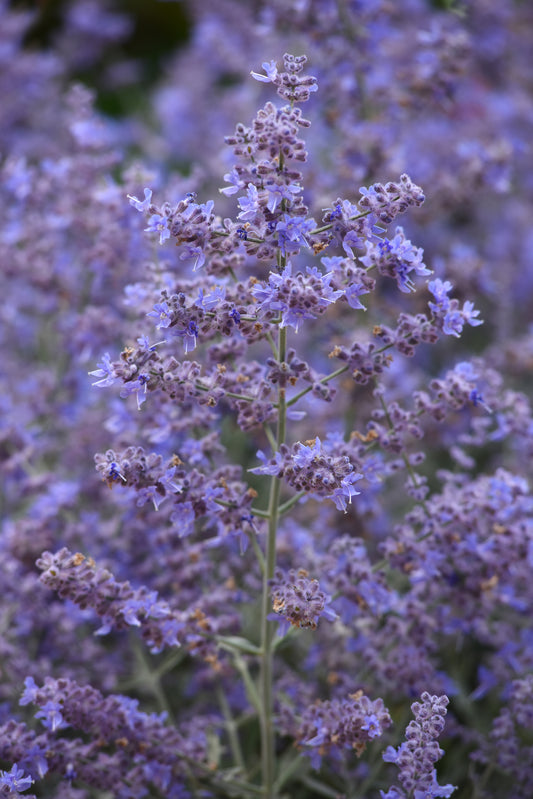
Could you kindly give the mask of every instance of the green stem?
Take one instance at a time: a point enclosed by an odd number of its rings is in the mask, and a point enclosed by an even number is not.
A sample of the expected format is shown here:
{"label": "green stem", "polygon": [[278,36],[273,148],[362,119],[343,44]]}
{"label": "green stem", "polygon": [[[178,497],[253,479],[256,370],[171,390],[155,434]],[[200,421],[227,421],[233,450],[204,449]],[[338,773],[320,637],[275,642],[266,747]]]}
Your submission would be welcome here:
{"label": "green stem", "polygon": [[[261,642],[262,654],[260,678],[261,684],[261,712],[260,716],[263,789],[265,799],[274,799],[274,779],[275,773],[274,752],[275,746],[272,714],[273,708],[272,686],[273,682],[273,669],[272,624],[267,618],[271,610],[270,589],[269,582],[274,575],[276,563],[276,540],[279,516],[281,481],[277,476],[272,476],[270,484],[268,533],[263,581],[261,617]],[[286,404],[285,389],[280,387],[278,393],[277,449],[284,442],[286,433]],[[279,328],[277,353],[279,362],[285,360],[286,346],[286,328]]]}
{"label": "green stem", "polygon": [[[325,384],[339,376],[344,373],[348,370],[348,366],[347,365],[340,367],[336,370],[328,375],[321,378],[318,382],[322,384]],[[307,387],[294,396],[287,402],[287,406],[289,407],[295,404],[298,400],[304,396],[312,390],[312,386],[307,386]]]}
{"label": "green stem", "polygon": [[223,689],[219,686],[217,693],[218,698],[226,724],[226,728],[234,761],[243,774],[246,768],[238,733],[237,726],[232,715],[229,704]]}
{"label": "green stem", "polygon": [[299,502],[302,497],[306,495],[306,491],[301,491],[294,495],[288,500],[279,507],[279,514],[280,516],[285,514],[295,505]]}

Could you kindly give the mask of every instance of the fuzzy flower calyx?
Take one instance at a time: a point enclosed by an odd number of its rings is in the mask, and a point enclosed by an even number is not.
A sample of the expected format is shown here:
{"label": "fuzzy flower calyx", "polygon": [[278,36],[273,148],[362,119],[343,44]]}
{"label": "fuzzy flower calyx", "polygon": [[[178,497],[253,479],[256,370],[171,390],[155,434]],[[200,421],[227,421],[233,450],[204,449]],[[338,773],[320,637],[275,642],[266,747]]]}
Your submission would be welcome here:
{"label": "fuzzy flower calyx", "polygon": [[331,598],[320,589],[318,580],[309,578],[308,572],[303,569],[296,570],[292,569],[286,575],[281,569],[277,569],[274,578],[270,582],[273,605],[273,610],[283,619],[280,623],[279,634],[284,635],[291,626],[316,630],[318,619],[322,616],[329,621],[334,621],[338,616],[329,606]]}

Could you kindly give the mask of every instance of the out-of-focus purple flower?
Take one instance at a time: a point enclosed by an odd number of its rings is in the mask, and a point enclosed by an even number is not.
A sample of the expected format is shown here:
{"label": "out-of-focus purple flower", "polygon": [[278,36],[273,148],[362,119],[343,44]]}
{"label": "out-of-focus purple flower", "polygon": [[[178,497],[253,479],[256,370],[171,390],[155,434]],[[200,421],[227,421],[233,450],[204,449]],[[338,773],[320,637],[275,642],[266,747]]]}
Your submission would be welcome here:
{"label": "out-of-focus purple flower", "polygon": [[182,339],[185,354],[196,349],[198,333],[199,333],[198,326],[194,320],[190,320],[187,324],[186,327],[180,330],[173,330],[173,335]]}
{"label": "out-of-focus purple flower", "polygon": [[220,193],[226,196],[230,196],[236,193],[242,186],[242,181],[237,171],[234,167],[231,172],[224,174],[224,180],[230,184],[230,186],[219,189]]}
{"label": "out-of-focus purple flower", "polygon": [[359,691],[342,700],[318,701],[306,709],[302,717],[297,735],[298,740],[306,747],[305,752],[311,759],[312,766],[316,769],[320,767],[322,756],[331,752],[338,753],[344,749],[351,749],[359,753],[363,752],[368,742],[382,735],[392,722],[390,715],[381,698],[373,701]]}
{"label": "out-of-focus purple flower", "polygon": [[[2,788],[6,788],[15,795],[19,792],[27,790],[33,783],[31,776],[25,774],[24,770],[15,763],[12,767],[9,772],[0,770],[0,795],[3,795]],[[11,793],[7,795],[12,795]]]}
{"label": "out-of-focus purple flower", "polygon": [[254,221],[259,211],[260,206],[259,205],[258,192],[257,188],[253,183],[248,183],[247,192],[246,196],[238,198],[238,203],[241,210],[238,215],[238,218],[244,221]]}
{"label": "out-of-focus purple flower", "polygon": [[113,384],[117,378],[113,364],[110,357],[109,353],[105,353],[102,358],[101,362],[97,364],[98,368],[95,370],[89,372],[89,375],[100,378],[91,385],[101,388],[109,386]]}
{"label": "out-of-focus purple flower", "polygon": [[359,297],[363,294],[369,293],[367,288],[361,284],[350,284],[345,290],[345,296],[347,300],[349,305],[354,309],[359,309],[366,310],[366,307],[360,302]]}
{"label": "out-of-focus purple flower", "polygon": [[450,299],[448,296],[453,287],[452,283],[449,281],[444,281],[437,277],[435,280],[428,282],[428,290],[434,295],[436,302],[429,302],[428,304],[430,308],[434,313],[438,313],[440,311],[449,309]]}
{"label": "out-of-focus purple flower", "polygon": [[265,71],[267,75],[263,75],[252,71],[250,73],[253,78],[258,81],[267,83],[272,82],[275,80],[278,74],[277,65],[275,60],[268,62],[263,62],[262,67]]}
{"label": "out-of-focus purple flower", "polygon": [[131,195],[127,195],[131,205],[140,212],[145,212],[149,207],[151,203],[152,191],[148,188],[144,188],[144,200],[140,200],[136,197]]}
{"label": "out-of-focus purple flower", "polygon": [[65,721],[62,715],[62,705],[58,702],[50,700],[43,705],[39,711],[35,714],[35,718],[41,719],[44,726],[52,732],[54,732],[59,729],[63,729],[69,726]]}

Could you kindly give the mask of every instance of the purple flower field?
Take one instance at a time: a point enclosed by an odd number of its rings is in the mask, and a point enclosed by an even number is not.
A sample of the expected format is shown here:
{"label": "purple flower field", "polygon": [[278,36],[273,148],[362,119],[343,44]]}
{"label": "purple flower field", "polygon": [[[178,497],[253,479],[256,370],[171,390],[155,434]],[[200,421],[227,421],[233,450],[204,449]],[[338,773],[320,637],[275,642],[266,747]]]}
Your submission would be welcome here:
{"label": "purple flower field", "polygon": [[531,799],[533,791],[533,240],[533,5],[525,0],[148,0],[144,3],[92,0],[24,5],[0,1],[0,250],[2,359],[0,369],[0,797],[62,799]]}

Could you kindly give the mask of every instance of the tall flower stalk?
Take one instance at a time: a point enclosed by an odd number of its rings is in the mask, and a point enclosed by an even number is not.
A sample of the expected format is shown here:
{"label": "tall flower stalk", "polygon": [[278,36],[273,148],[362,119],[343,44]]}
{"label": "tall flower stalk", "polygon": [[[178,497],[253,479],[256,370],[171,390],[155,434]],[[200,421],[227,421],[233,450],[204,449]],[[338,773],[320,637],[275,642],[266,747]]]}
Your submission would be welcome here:
{"label": "tall flower stalk", "polygon": [[[273,653],[272,649],[273,633],[273,624],[269,619],[271,611],[271,584],[276,568],[276,541],[279,519],[281,481],[274,474],[270,479],[270,486],[268,512],[268,527],[261,610],[261,733],[263,784],[265,796],[269,799],[273,796],[273,787],[275,776],[275,736],[273,724]],[[280,446],[285,442],[286,428],[286,403],[285,388],[280,386],[278,390],[278,410],[276,444],[278,452]],[[287,329],[280,327],[278,333],[277,359],[279,364],[284,363],[286,351]]]}

